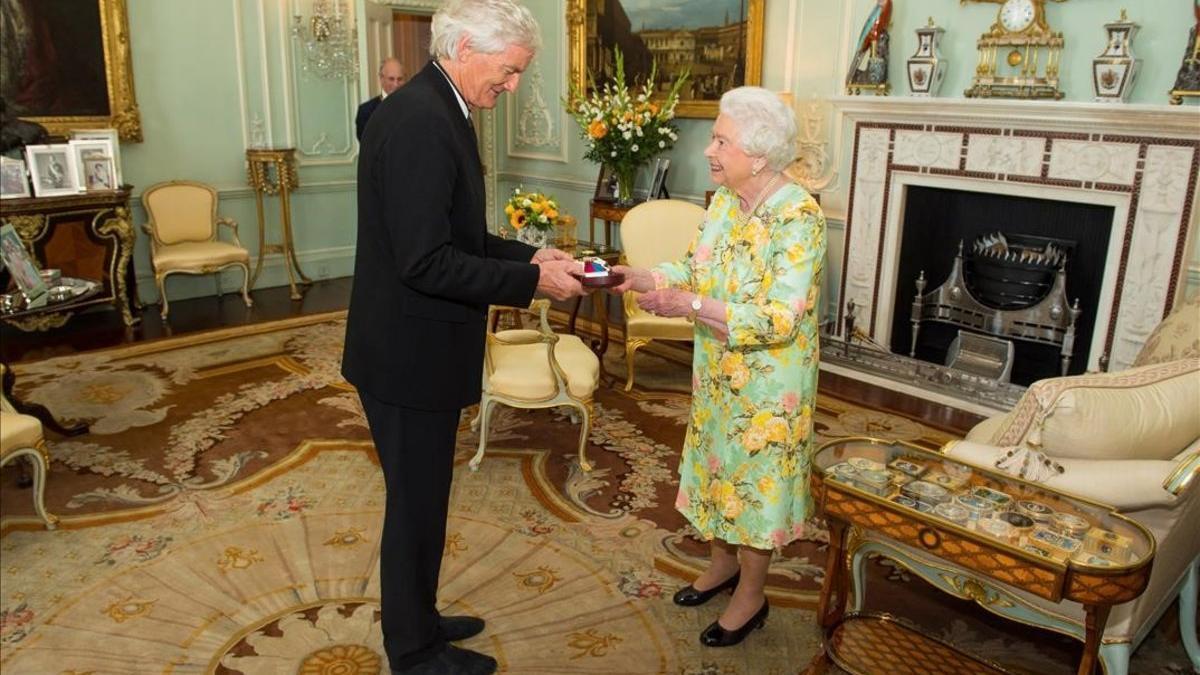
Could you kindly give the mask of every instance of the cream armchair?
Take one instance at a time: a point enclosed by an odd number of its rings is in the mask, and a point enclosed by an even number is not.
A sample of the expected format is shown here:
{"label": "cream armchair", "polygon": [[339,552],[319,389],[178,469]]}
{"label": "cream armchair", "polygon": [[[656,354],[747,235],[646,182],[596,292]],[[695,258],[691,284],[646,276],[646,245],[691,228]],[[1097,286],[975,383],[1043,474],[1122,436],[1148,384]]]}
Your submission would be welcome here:
{"label": "cream armchair", "polygon": [[[704,209],[691,203],[675,200],[654,200],[641,204],[629,211],[620,224],[620,235],[624,261],[632,267],[649,268],[661,263],[682,259],[697,233],[705,215]],[[637,304],[638,293],[630,291],[623,295],[625,319],[625,356],[627,368],[626,391],[631,391],[634,381],[634,358],[637,350],[655,340],[692,341],[695,327],[683,317],[659,317],[644,311]]]}
{"label": "cream armchair", "polygon": [[[969,432],[965,440],[948,444],[942,452],[959,460],[979,466],[1025,474],[1025,479],[1109,505],[1143,525],[1155,538],[1157,548],[1148,587],[1138,599],[1112,608],[1103,632],[1100,656],[1106,675],[1126,675],[1131,654],[1178,596],[1182,640],[1194,668],[1200,672],[1200,645],[1197,641],[1197,591],[1200,586],[1200,345],[1200,304],[1194,302],[1184,305],[1159,325],[1129,371],[1051,378],[1034,383],[1010,413],[985,420]],[[1085,617],[1082,607],[1073,603],[1056,604],[976,577],[985,608],[1020,622],[1083,638]],[[935,564],[920,551],[872,539],[857,548],[852,556],[857,588],[862,589],[862,563],[868,553],[877,552],[892,557],[946,591],[962,595],[947,586],[946,574],[930,573]],[[973,576],[957,567],[956,575]]]}
{"label": "cream armchair", "polygon": [[[32,467],[34,508],[38,515],[45,522],[47,529],[55,529],[58,521],[57,517],[47,512],[44,505],[45,482],[49,471],[49,455],[44,440],[41,422],[33,416],[18,413],[0,389],[0,467],[20,457],[28,458]],[[5,366],[0,363],[0,379],[3,378]]]}
{"label": "cream armchair", "polygon": [[471,470],[477,470],[485,454],[490,414],[494,405],[500,403],[513,407],[531,409],[567,406],[577,410],[582,422],[579,441],[579,463],[584,472],[592,469],[585,452],[590,429],[594,394],[599,382],[600,365],[598,357],[576,336],[553,333],[548,320],[549,300],[534,300],[528,309],[515,309],[519,316],[533,315],[537,321],[537,329],[520,328],[493,332],[498,312],[511,312],[515,308],[493,307],[489,309],[485,363],[482,381],[482,396],[477,417],[471,422],[471,427],[479,431],[479,447],[470,464]]}
{"label": "cream armchair", "polygon": [[[190,181],[170,181],[151,186],[142,193],[142,200],[150,221],[142,227],[151,240],[151,260],[162,305],[161,316],[166,319],[169,307],[165,287],[166,276],[177,273],[196,274],[215,274],[228,267],[240,267],[243,272],[242,296],[247,308],[253,304],[248,294],[249,278],[249,254],[239,240],[237,223],[229,218],[217,216],[217,194],[215,189],[202,183]],[[232,243],[218,240],[219,225],[227,226],[232,232]],[[221,294],[220,281],[217,277],[217,293]]]}

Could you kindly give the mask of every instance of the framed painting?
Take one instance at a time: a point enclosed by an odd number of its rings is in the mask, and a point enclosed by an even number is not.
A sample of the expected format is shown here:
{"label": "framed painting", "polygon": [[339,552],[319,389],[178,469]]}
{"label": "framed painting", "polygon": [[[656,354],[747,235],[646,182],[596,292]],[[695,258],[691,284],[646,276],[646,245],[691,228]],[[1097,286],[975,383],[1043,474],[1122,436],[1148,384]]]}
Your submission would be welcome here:
{"label": "framed painting", "polygon": [[656,90],[665,95],[675,77],[686,68],[690,77],[680,96],[677,112],[678,117],[716,118],[720,95],[736,86],[761,84],[765,0],[678,0],[667,4],[657,0],[568,0],[567,18],[570,41],[570,75],[573,83],[583,91],[593,82],[601,86],[612,77],[615,47],[624,53],[627,79],[641,83],[650,75],[652,64],[657,64]]}
{"label": "framed painting", "polygon": [[6,104],[6,116],[18,117],[41,123],[53,134],[65,135],[72,129],[88,127],[112,127],[118,129],[121,140],[142,141],[142,132],[134,88],[126,0],[39,0],[35,2],[0,2],[0,24],[5,27],[5,37],[0,47],[0,92]]}

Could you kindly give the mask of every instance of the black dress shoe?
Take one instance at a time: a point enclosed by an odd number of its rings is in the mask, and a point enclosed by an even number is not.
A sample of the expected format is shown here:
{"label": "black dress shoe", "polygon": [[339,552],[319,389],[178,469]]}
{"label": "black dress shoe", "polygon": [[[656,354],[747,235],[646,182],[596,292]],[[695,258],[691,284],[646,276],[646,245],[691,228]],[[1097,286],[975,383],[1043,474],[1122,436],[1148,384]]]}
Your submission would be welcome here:
{"label": "black dress shoe", "polygon": [[703,591],[697,590],[693,585],[689,585],[676,592],[673,597],[673,602],[678,605],[685,606],[700,606],[724,590],[732,590],[737,586],[740,576],[740,571],[722,583],[710,589]]}
{"label": "black dress shoe", "polygon": [[467,639],[481,633],[485,626],[485,621],[481,618],[470,616],[440,616],[439,625],[445,640],[451,642]]}
{"label": "black dress shoe", "polygon": [[718,621],[713,621],[700,635],[701,644],[711,647],[723,647],[736,645],[742,642],[751,631],[763,627],[769,612],[769,604],[764,597],[764,602],[760,610],[739,628],[730,630],[723,628]]}
{"label": "black dress shoe", "polygon": [[484,654],[451,645],[433,657],[404,669],[391,669],[392,675],[490,675],[496,672],[498,662],[493,658]]}

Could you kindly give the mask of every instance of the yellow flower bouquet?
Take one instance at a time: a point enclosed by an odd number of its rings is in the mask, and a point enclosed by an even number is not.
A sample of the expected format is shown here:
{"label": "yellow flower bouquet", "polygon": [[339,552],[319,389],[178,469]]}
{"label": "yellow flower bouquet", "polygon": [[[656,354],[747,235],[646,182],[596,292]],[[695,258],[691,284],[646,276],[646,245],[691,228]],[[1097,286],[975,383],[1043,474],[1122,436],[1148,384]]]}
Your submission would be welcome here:
{"label": "yellow flower bouquet", "polygon": [[687,71],[682,72],[672,84],[664,99],[653,101],[656,66],[652,66],[650,77],[639,87],[630,88],[625,76],[623,55],[618,48],[615,52],[614,80],[599,87],[594,86],[590,97],[573,86],[567,104],[568,110],[578,125],[587,147],[584,158],[609,167],[618,178],[618,201],[632,203],[632,190],[637,169],[653,157],[671,148],[678,137],[678,130],[673,122],[680,91],[689,76]]}
{"label": "yellow flower bouquet", "polygon": [[510,225],[517,234],[517,239],[535,246],[543,247],[549,244],[560,214],[557,202],[543,193],[535,192],[524,192],[521,187],[516,187],[504,209]]}

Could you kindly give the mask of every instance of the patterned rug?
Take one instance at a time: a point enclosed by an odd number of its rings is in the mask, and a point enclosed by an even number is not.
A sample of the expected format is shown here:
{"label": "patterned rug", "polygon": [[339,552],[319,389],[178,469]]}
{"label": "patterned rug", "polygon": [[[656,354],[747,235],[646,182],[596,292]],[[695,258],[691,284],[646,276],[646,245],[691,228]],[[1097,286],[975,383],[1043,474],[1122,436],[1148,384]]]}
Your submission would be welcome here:
{"label": "patterned rug", "polygon": [[[29,491],[15,488],[16,470],[5,469],[0,546],[0,667],[14,673],[154,672],[281,673],[385,673],[378,626],[377,567],[383,487],[358,399],[338,374],[344,323],[338,313],[16,365],[18,396],[92,425],[87,436],[48,439],[53,465],[47,484],[47,509],[63,518],[59,531],[45,532],[33,515]],[[575,452],[580,428],[563,412],[498,409],[493,419],[488,455],[478,473],[465,468],[479,441],[463,420],[440,600],[449,611],[485,615],[490,627],[465,645],[492,654],[511,673],[792,673],[808,663],[820,644],[812,609],[821,582],[827,535],[819,523],[775,560],[770,579],[772,614],[766,628],[737,649],[708,650],[695,637],[720,611],[724,598],[698,610],[674,607],[669,594],[702,567],[705,549],[672,506],[678,453],[686,422],[690,378],[685,364],[639,354],[638,388],[627,394],[615,386],[599,390],[588,453],[596,469],[580,472]],[[1063,639],[1011,635],[989,630],[988,619],[954,603],[882,560],[872,570],[873,597],[909,609],[935,633],[1027,672],[1045,672],[1045,656],[1057,650],[1068,673],[1078,645]],[[938,447],[952,436],[913,421],[822,395],[814,422],[821,439],[870,434]],[[1182,649],[1168,643],[1165,660],[1143,661],[1146,666],[1174,668]],[[605,359],[608,373],[625,372],[619,347]]]}

